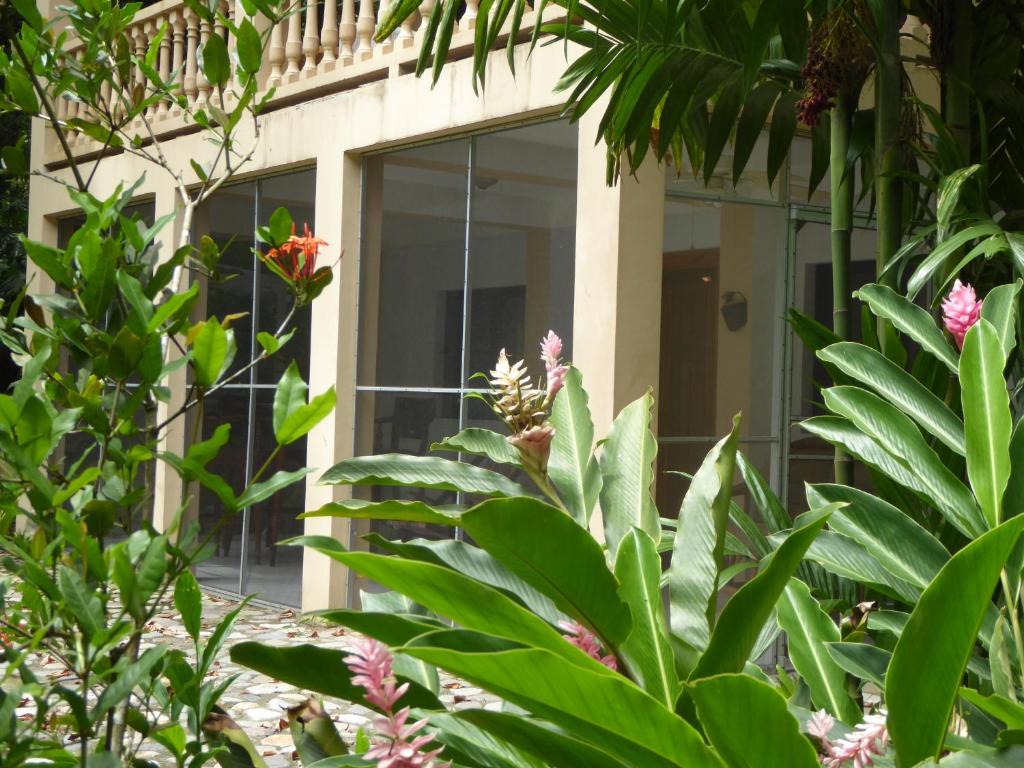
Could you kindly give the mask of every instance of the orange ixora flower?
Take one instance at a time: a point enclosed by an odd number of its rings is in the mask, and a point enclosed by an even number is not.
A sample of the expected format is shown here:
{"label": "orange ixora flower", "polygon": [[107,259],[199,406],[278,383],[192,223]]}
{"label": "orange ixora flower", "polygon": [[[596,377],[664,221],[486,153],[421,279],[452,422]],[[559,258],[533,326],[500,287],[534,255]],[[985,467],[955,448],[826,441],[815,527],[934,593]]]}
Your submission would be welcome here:
{"label": "orange ixora flower", "polygon": [[300,306],[307,304],[315,298],[332,280],[332,267],[322,267],[318,269],[316,265],[320,247],[328,245],[326,241],[314,236],[308,225],[304,224],[303,236],[298,236],[293,222],[291,236],[279,246],[271,249],[265,254],[261,254],[261,259],[271,270],[287,283]]}

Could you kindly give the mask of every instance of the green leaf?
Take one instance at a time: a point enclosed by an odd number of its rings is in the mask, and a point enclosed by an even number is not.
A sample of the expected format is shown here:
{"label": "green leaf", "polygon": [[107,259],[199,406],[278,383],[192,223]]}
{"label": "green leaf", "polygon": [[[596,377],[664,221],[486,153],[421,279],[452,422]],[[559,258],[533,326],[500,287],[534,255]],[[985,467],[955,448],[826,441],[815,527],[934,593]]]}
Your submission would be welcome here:
{"label": "green leaf", "polygon": [[853,539],[831,531],[824,531],[808,548],[806,558],[820,565],[831,573],[859,582],[908,604],[913,604],[920,595],[920,589],[893,576],[863,547]]}
{"label": "green leaf", "polygon": [[269,221],[269,230],[272,240],[271,245],[278,246],[286,242],[293,232],[294,224],[293,219],[288,210],[282,207],[278,207],[272,214]]}
{"label": "green leaf", "polygon": [[1016,344],[1016,333],[1018,296],[1023,283],[1018,279],[1015,283],[997,286],[988,292],[982,304],[981,317],[991,323],[995,329],[1002,345],[1004,352],[1004,357],[1010,357]]}
{"label": "green leaf", "polygon": [[954,212],[957,206],[963,186],[975,173],[982,169],[981,165],[976,164],[968,167],[959,169],[944,177],[940,183],[937,198],[936,220],[938,227],[938,238],[940,242],[946,239],[947,232]]}
{"label": "green leaf", "polygon": [[860,708],[847,692],[845,672],[828,653],[827,643],[839,643],[841,637],[839,628],[813,598],[807,585],[796,579],[791,579],[777,606],[779,624],[786,633],[788,642],[788,657],[809,688],[812,702],[816,708],[823,708],[843,722],[852,725],[858,723],[862,716]]}
{"label": "green leaf", "polygon": [[502,436],[492,430],[481,428],[465,428],[455,436],[444,438],[441,442],[430,445],[432,451],[446,451],[466,453],[486,457],[496,463],[519,466],[520,462],[517,450]]}
{"label": "green leaf", "polygon": [[201,625],[202,603],[202,596],[197,580],[190,570],[185,570],[175,579],[174,596],[174,605],[188,634],[194,641],[198,640]]}
{"label": "green leaf", "polygon": [[601,448],[600,466],[603,484],[600,490],[600,499],[606,541],[610,552],[614,557],[621,539],[634,527],[644,530],[654,541],[659,539],[661,530],[659,517],[652,495],[654,471],[653,465],[657,450],[657,444],[650,430],[651,412],[653,398],[649,392],[624,408],[615,419]]}
{"label": "green leaf", "polygon": [[772,185],[785,160],[792,142],[796,127],[796,114],[795,109],[799,94],[788,90],[782,94],[774,106],[769,133],[769,142],[767,154],[767,163],[768,185]]}
{"label": "green leaf", "polygon": [[588,402],[589,398],[582,386],[582,377],[577,368],[570,368],[566,375],[563,387],[556,396],[552,407],[551,422],[555,430],[548,466],[549,476],[574,518],[585,524],[589,519],[601,489],[601,471],[593,454],[594,428]]}
{"label": "green leaf", "polygon": [[441,632],[423,636],[400,650],[429,662],[494,693],[502,698],[576,734],[586,737],[587,741],[632,764],[662,768],[683,765],[693,768],[721,768],[721,764],[690,725],[620,675],[591,668],[583,669],[548,651],[538,648],[525,648],[486,653],[461,651],[444,645],[456,645],[457,632]]}
{"label": "green leaf", "polygon": [[21,111],[31,116],[39,115],[39,102],[33,87],[28,78],[21,70],[7,67],[5,74],[6,86],[11,99]]}
{"label": "green leaf", "polygon": [[821,360],[834,366],[850,377],[866,385],[904,412],[922,427],[960,455],[966,455],[963,423],[949,407],[913,376],[871,347],[851,342],[842,342],[831,345],[817,354]]}
{"label": "green leaf", "polygon": [[279,436],[285,423],[292,414],[306,404],[308,388],[300,373],[296,362],[292,360],[276,386],[273,405],[273,425],[275,436],[279,444],[284,444]]}
{"label": "green leaf", "polygon": [[671,607],[671,627],[673,635],[698,652],[706,648],[717,614],[717,600],[732,490],[739,429],[739,417],[735,417],[732,432],[711,449],[696,473],[682,501],[668,575],[669,595]]}
{"label": "green leaf", "polygon": [[782,90],[778,84],[768,80],[758,85],[747,99],[737,124],[733,160],[733,185],[737,185],[740,179],[775,102]]}
{"label": "green leaf", "polygon": [[923,593],[897,643],[887,676],[885,693],[888,710],[888,725],[900,764],[914,765],[923,760],[938,758],[942,751],[957,691],[1003,565],[1024,528],[1024,517],[1017,517],[991,530],[956,553]]}
{"label": "green leaf", "polygon": [[632,676],[643,689],[670,709],[674,709],[679,690],[679,682],[675,667],[673,652],[668,636],[660,587],[661,561],[655,543],[643,532],[635,528],[621,540],[615,563],[615,575],[620,583],[619,593],[632,612],[632,632],[618,647],[619,655],[624,661]]}
{"label": "green leaf", "polygon": [[1011,420],[1008,393],[1003,375],[1005,359],[997,330],[987,320],[981,319],[967,332],[961,356],[960,376],[967,449],[967,473],[989,528],[994,527],[1002,520],[1002,498],[1008,483],[1011,469],[1010,456]]}
{"label": "green leaf", "polygon": [[923,309],[886,286],[875,284],[869,284],[858,290],[854,295],[867,303],[875,315],[890,321],[900,331],[908,335],[924,349],[945,364],[954,374],[958,373],[958,357],[930,314]]}
{"label": "green leaf", "polygon": [[86,585],[78,573],[64,565],[60,565],[57,574],[57,582],[61,595],[87,638],[95,636],[106,627],[104,610],[101,602],[95,591]]}
{"label": "green leaf", "polygon": [[[346,651],[305,644],[283,647],[277,647],[249,641],[233,645],[229,650],[232,662],[257,671],[301,689],[340,699],[359,703],[373,708],[364,698],[364,689],[352,683],[344,658],[350,654]],[[403,705],[439,708],[440,704],[434,695],[415,682],[411,682],[410,687],[403,699]]]}
{"label": "green leaf", "polygon": [[312,398],[309,403],[304,403],[290,413],[275,431],[275,436],[280,446],[289,445],[304,437],[318,424],[322,421],[334,410],[337,400],[335,389],[332,385],[326,392]]}
{"label": "green leaf", "polygon": [[[709,741],[728,766],[738,768],[815,768],[819,763],[814,747],[800,731],[800,723],[789,711],[786,700],[771,685],[744,674],[725,674],[699,681],[689,689],[696,704],[700,722]],[[742,718],[742,725],[737,720],[738,716]]]}
{"label": "green leaf", "polygon": [[280,470],[266,480],[255,483],[248,487],[237,500],[236,505],[239,510],[261,503],[279,491],[301,480],[314,470],[308,467],[304,467],[297,470],[289,471]]}
{"label": "green leaf", "polygon": [[819,533],[836,506],[831,506],[804,515],[804,524],[793,531],[770,557],[760,572],[738,590],[724,607],[712,634],[707,648],[689,678],[691,682],[718,674],[739,672],[743,670],[765,623],[772,614],[783,591],[811,543]]}
{"label": "green leaf", "polygon": [[202,327],[193,340],[192,345],[192,359],[195,370],[196,384],[204,388],[212,387],[218,380],[226,368],[230,365],[233,354],[229,348],[228,333],[218,321],[216,317],[212,317],[203,323]]}
{"label": "green leaf", "polygon": [[406,644],[419,635],[434,631],[444,626],[435,620],[420,616],[373,612],[365,609],[363,610],[329,609],[313,612],[308,615],[316,616],[326,621],[350,628],[360,633],[376,639],[389,646],[398,646]]}
{"label": "green leaf", "polygon": [[810,487],[807,492],[808,503],[814,506],[821,506],[829,503],[844,502],[846,506],[834,513],[830,520],[830,528],[860,544],[890,573],[897,578],[923,589],[928,585],[949,559],[949,553],[935,537],[905,513],[877,497],[860,490],[841,485],[819,484]]}
{"label": "green leaf", "polygon": [[847,672],[863,680],[871,682],[883,690],[885,675],[891,660],[891,653],[883,648],[865,643],[849,642],[832,642],[827,645],[828,651],[834,661]]}
{"label": "green leaf", "polygon": [[318,510],[301,514],[299,518],[324,517],[338,517],[354,519],[401,521],[447,526],[458,526],[464,509],[456,506],[442,506],[432,507],[421,501],[387,500],[379,502],[373,502],[361,499],[348,499],[326,504]]}
{"label": "green leaf", "polygon": [[259,32],[248,18],[243,18],[235,33],[235,40],[236,44],[235,51],[239,68],[244,74],[253,75],[260,70],[262,63],[262,45]]}
{"label": "green leaf", "polygon": [[90,715],[92,720],[95,724],[110,710],[117,706],[132,693],[136,686],[143,682],[148,677],[156,664],[161,661],[168,649],[159,646],[146,649],[136,661],[130,662],[125,657],[123,667],[120,672],[102,691]]}
{"label": "green leaf", "polygon": [[1024,763],[1024,747],[1018,745],[997,752],[985,753],[963,751],[950,754],[939,761],[938,765],[942,768],[1016,768]]}
{"label": "green leaf", "polygon": [[631,629],[630,609],[617,593],[618,583],[606,566],[603,548],[589,533],[561,511],[533,498],[487,500],[462,516],[462,526],[476,543],[523,580],[548,597],[562,610],[588,626],[603,640],[606,647],[613,647],[625,640]]}
{"label": "green leaf", "polygon": [[340,462],[325,473],[319,481],[323,484],[378,485],[385,486],[407,486],[494,496],[530,496],[526,490],[501,474],[465,463],[434,457],[421,457],[402,454],[381,454],[375,456],[357,457]]}
{"label": "green leaf", "polygon": [[942,240],[932,252],[920,262],[908,281],[907,286],[907,296],[912,301],[922,289],[939,271],[959,249],[971,241],[977,239],[989,238],[994,235],[1002,235],[1002,230],[994,221],[987,221],[979,224],[975,224],[957,232]]}
{"label": "green leaf", "polygon": [[474,579],[443,566],[362,552],[347,552],[336,541],[325,537],[307,536],[291,540],[292,544],[311,547],[385,587],[404,594],[420,605],[469,629],[488,633],[511,640],[549,649],[577,664],[588,667],[603,667],[570,644],[548,624],[499,591]]}
{"label": "green leaf", "polygon": [[198,54],[198,60],[199,66],[208,81],[214,86],[224,86],[230,78],[230,66],[227,45],[223,38],[212,33],[199,49]]}
{"label": "green leaf", "polygon": [[1024,729],[1024,706],[997,694],[983,695],[978,691],[968,688],[963,688],[958,692],[961,698],[1004,723],[1007,728],[1016,729]]}
{"label": "green leaf", "polygon": [[937,509],[967,537],[974,537],[986,529],[985,520],[970,492],[927,443],[914,423],[894,406],[866,390],[851,385],[828,388],[822,392],[826,406],[832,411],[848,419],[860,430],[870,437],[908,471],[916,476],[917,480]]}

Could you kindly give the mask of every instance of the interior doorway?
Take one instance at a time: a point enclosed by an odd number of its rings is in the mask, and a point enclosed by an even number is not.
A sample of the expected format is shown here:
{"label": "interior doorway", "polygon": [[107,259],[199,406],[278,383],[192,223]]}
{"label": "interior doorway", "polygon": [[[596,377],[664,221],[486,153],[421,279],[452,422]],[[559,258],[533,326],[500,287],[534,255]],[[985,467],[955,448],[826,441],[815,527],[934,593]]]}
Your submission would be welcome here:
{"label": "interior doorway", "polygon": [[656,495],[658,507],[664,516],[674,517],[688,483],[685,478],[666,473],[670,471],[694,472],[710,445],[703,437],[715,434],[719,272],[719,250],[713,248],[671,252],[664,255],[663,261],[658,420],[659,450]]}

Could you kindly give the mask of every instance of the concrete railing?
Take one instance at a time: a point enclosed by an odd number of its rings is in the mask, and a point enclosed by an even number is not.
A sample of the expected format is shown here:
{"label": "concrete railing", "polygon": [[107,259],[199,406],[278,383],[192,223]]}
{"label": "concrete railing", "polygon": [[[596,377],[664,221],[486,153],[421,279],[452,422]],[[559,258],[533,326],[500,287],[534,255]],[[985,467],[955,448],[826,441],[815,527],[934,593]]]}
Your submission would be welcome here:
{"label": "concrete railing", "polygon": [[[273,87],[274,93],[265,109],[271,110],[369,82],[414,72],[417,54],[435,5],[435,0],[423,0],[417,12],[383,42],[374,41],[377,28],[393,0],[319,0],[295,0],[291,13],[271,30],[263,67],[258,75],[259,99]],[[163,0],[138,12],[128,32],[137,57],[145,55],[165,24],[167,32],[160,40],[155,70],[166,80],[173,77],[176,92],[185,97],[189,106],[199,108],[220,98],[203,75],[198,56],[202,46],[212,34],[224,38],[230,52],[234,47],[233,37],[223,23],[202,22],[182,0]],[[147,109],[146,122],[157,137],[195,130],[195,125],[174,100],[163,100]],[[478,0],[466,0],[448,56],[450,60],[472,56]],[[136,67],[130,82],[104,86],[103,100],[116,105],[110,89],[117,86],[125,90],[125,103],[137,100],[139,90],[147,87],[142,68]],[[68,131],[73,154],[84,159],[102,150],[101,143],[73,129]],[[62,97],[57,103],[57,117],[64,121],[86,116],[84,104]],[[51,131],[45,150],[46,165],[59,166],[65,158],[58,141]],[[237,23],[245,12],[240,0],[221,0],[223,14]],[[524,15],[520,29],[531,32],[537,21],[532,10]],[[266,31],[269,20],[260,16],[251,20],[258,30]],[[72,45],[67,56],[83,55]]]}

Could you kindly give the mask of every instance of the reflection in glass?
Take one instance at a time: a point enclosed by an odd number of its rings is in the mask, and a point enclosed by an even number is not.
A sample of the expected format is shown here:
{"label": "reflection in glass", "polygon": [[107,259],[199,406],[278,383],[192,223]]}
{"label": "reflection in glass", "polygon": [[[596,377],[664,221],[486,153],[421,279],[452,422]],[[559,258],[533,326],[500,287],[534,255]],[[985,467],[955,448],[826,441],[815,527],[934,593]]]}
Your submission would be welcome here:
{"label": "reflection in glass", "polygon": [[705,186],[703,170],[695,179],[692,168],[684,151],[683,169],[677,170],[670,165],[666,166],[666,193],[681,194],[728,199],[743,199],[770,202],[785,202],[785,168],[778,173],[771,187],[768,183],[767,161],[768,149],[768,137],[765,131],[760,136],[736,185],[733,184],[733,144],[727,144],[709,182]]}

